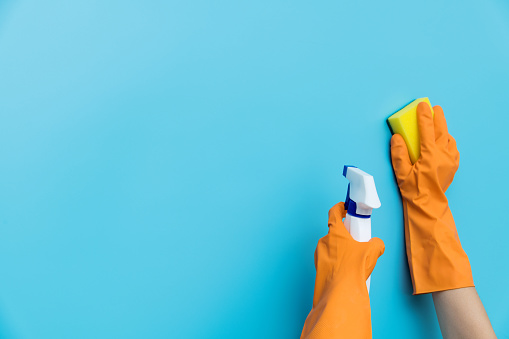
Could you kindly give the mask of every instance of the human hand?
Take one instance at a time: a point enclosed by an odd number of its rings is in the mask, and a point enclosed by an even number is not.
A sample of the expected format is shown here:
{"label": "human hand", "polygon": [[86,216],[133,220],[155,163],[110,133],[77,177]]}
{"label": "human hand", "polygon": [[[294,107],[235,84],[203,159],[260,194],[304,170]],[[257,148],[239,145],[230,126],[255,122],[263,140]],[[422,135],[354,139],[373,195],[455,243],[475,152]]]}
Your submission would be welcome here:
{"label": "human hand", "polygon": [[347,215],[342,202],[332,207],[329,212],[329,233],[324,237],[320,239],[315,252],[315,266],[317,270],[313,303],[313,307],[306,320],[302,333],[301,338],[371,338],[371,320],[369,300],[369,296],[366,285],[366,280],[373,270],[379,257],[384,253],[385,246],[382,240],[378,238],[373,238],[368,242],[358,242],[353,239],[346,229],[342,219]]}
{"label": "human hand", "polygon": [[464,287],[474,286],[468,257],[462,248],[451,211],[445,193],[452,181],[459,165],[459,153],[457,149],[455,140],[449,135],[443,111],[439,106],[435,106],[435,119],[433,119],[429,105],[425,103],[420,103],[417,108],[417,118],[420,137],[421,154],[415,165],[411,163],[405,143],[402,137],[396,133],[391,140],[391,154],[393,166],[402,197],[405,227],[405,237],[408,261],[415,294],[432,292]]}
{"label": "human hand", "polygon": [[[430,107],[427,103],[423,102],[417,106],[417,118],[420,136],[421,154],[416,163],[412,165],[405,142],[400,134],[394,134],[391,140],[391,153],[393,166],[397,181],[402,194],[406,198],[413,198],[420,193],[425,193],[415,189],[418,181],[421,187],[435,188],[437,183],[444,193],[452,182],[459,165],[460,156],[457,148],[455,139],[449,134],[443,110],[440,106],[434,106],[433,110],[435,114],[434,120],[433,118]],[[426,186],[421,182],[426,181]],[[442,193],[439,191],[434,193]]]}

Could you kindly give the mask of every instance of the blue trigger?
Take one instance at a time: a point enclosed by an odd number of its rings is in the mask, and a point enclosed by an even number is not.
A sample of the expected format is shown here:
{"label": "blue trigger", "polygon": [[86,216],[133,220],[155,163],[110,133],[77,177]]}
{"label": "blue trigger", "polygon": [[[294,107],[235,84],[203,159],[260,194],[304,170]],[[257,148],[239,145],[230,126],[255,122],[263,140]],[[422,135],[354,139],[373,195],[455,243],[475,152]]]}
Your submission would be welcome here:
{"label": "blue trigger", "polygon": [[348,184],[347,194],[346,196],[344,205],[346,210],[348,210],[350,203],[351,199],[350,201],[350,184]]}

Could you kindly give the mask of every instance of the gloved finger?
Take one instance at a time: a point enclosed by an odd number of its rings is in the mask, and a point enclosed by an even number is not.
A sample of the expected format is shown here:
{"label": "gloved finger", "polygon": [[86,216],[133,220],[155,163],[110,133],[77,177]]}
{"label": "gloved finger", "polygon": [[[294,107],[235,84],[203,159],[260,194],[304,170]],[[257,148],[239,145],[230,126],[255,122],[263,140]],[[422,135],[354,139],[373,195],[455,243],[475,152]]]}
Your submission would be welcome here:
{"label": "gloved finger", "polygon": [[411,170],[412,165],[406,144],[402,136],[398,134],[394,134],[391,139],[391,156],[393,168],[396,176],[399,181],[407,177]]}
{"label": "gloved finger", "polygon": [[417,107],[417,119],[419,131],[420,138],[421,154],[421,158],[432,152],[435,146],[435,135],[433,118],[430,107],[426,102],[420,102]]}
{"label": "gloved finger", "polygon": [[460,159],[460,154],[458,150],[456,148],[454,157],[455,163],[455,170],[456,172],[459,167]]}
{"label": "gloved finger", "polygon": [[380,238],[374,237],[366,243],[368,246],[366,259],[365,274],[366,280],[372,272],[374,268],[379,257],[384,253],[385,249],[385,244]]}
{"label": "gloved finger", "polygon": [[440,106],[433,106],[434,115],[434,122],[435,140],[436,144],[442,147],[447,147],[449,136],[446,121],[443,110]]}
{"label": "gloved finger", "polygon": [[340,202],[335,205],[329,210],[329,219],[328,223],[329,231],[336,231],[341,234],[348,234],[348,233],[345,226],[344,227],[343,219],[346,215],[345,207],[344,206],[344,202]]}
{"label": "gloved finger", "polygon": [[456,140],[451,136],[449,136],[448,150],[451,156],[456,164],[456,170],[458,166],[459,167],[460,156],[459,152],[457,148]]}
{"label": "gloved finger", "polygon": [[457,144],[455,139],[450,135],[448,135],[448,141],[447,150],[448,150],[450,154],[454,154],[458,153],[458,157],[459,155],[459,153],[457,149]]}

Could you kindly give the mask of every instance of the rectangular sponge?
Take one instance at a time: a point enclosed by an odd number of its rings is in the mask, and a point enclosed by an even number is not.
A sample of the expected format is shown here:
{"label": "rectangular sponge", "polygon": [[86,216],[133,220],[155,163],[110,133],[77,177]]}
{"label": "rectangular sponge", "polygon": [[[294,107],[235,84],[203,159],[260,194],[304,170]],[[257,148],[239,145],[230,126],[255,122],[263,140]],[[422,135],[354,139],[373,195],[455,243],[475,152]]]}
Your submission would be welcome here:
{"label": "rectangular sponge", "polygon": [[390,116],[387,120],[393,134],[399,134],[402,136],[406,143],[411,161],[414,163],[419,159],[420,153],[420,140],[417,122],[417,112],[416,114],[417,105],[421,102],[426,102],[430,107],[434,117],[433,109],[428,98],[424,97],[425,98],[420,98],[413,101],[402,109]]}

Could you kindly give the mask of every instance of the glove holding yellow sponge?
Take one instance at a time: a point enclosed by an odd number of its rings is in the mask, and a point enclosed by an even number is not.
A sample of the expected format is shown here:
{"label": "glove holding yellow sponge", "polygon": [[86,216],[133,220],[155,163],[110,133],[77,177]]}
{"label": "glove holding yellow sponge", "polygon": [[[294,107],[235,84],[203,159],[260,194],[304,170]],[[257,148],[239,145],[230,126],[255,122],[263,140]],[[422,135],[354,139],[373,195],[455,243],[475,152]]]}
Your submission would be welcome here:
{"label": "glove holding yellow sponge", "polygon": [[451,183],[459,165],[459,155],[454,138],[449,135],[442,107],[434,106],[434,116],[428,100],[415,106],[419,143],[418,158],[412,162],[412,155],[402,135],[394,134],[391,140],[391,154],[393,167],[402,197],[404,213],[406,247],[414,294],[418,294],[474,286],[469,260],[461,245],[445,192]]}

